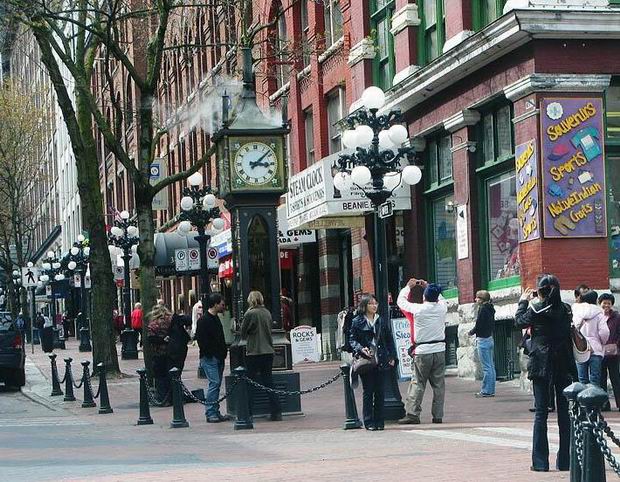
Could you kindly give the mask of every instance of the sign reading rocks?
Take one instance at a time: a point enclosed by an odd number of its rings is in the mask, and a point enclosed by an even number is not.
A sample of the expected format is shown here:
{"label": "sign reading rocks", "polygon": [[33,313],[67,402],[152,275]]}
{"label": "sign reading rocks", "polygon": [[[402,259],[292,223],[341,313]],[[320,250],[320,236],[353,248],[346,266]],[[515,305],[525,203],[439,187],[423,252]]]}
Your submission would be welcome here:
{"label": "sign reading rocks", "polygon": [[314,362],[320,362],[320,350],[318,342],[317,329],[314,327],[303,325],[292,329],[290,332],[290,336],[292,356],[292,364]]}

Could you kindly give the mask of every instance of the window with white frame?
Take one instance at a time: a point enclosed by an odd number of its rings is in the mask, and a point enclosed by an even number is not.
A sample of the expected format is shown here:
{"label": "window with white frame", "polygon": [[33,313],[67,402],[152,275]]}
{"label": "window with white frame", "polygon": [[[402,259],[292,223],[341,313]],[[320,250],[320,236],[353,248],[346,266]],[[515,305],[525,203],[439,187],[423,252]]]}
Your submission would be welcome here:
{"label": "window with white frame", "polygon": [[345,89],[340,86],[329,93],[327,97],[328,132],[329,134],[329,153],[332,154],[338,152],[342,149],[341,140],[341,132],[337,124],[345,115]]}
{"label": "window with white frame", "polygon": [[304,129],[305,133],[306,155],[306,164],[309,166],[315,162],[314,145],[313,118],[312,110],[304,111]]}
{"label": "window with white frame", "polygon": [[343,19],[340,4],[340,0],[324,0],[325,41],[326,48],[328,48],[342,37],[343,33]]}

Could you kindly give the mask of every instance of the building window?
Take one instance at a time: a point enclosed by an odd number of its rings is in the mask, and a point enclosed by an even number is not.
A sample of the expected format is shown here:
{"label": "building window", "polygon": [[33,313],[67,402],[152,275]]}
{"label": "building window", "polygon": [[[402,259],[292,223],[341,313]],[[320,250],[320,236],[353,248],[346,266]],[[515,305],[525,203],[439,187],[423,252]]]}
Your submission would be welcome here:
{"label": "building window", "polygon": [[306,155],[306,161],[307,167],[315,162],[314,147],[313,117],[313,112],[310,110],[304,112],[304,127],[305,133]]}
{"label": "building window", "polygon": [[373,12],[371,16],[371,24],[376,40],[376,53],[374,65],[374,84],[385,90],[391,88],[395,72],[394,47],[394,40],[390,31],[391,25],[391,20],[395,7],[395,0],[375,0]]}
{"label": "building window", "polygon": [[446,135],[432,139],[428,142],[427,155],[428,173],[429,171],[428,181],[431,187],[436,187],[440,185],[452,182],[452,163],[451,140],[451,136]]}
{"label": "building window", "polygon": [[325,46],[328,48],[342,37],[343,33],[343,19],[340,4],[340,0],[324,0],[324,11],[325,33]]}
{"label": "building window", "polygon": [[445,12],[443,0],[422,0],[422,8],[418,7],[422,14],[422,24],[418,30],[422,36],[420,56],[423,64],[426,64],[441,55],[443,46],[445,39]]}
{"label": "building window", "polygon": [[607,136],[609,140],[620,141],[620,85],[612,85],[607,89],[605,98],[606,108],[606,114]]}
{"label": "building window", "polygon": [[275,71],[277,88],[279,89],[289,82],[290,74],[290,65],[288,55],[288,37],[285,16],[281,8],[278,10],[278,17],[276,29],[275,54]]}
{"label": "building window", "polygon": [[432,225],[432,261],[433,279],[445,289],[456,288],[457,284],[456,257],[456,220],[454,209],[453,194],[434,199],[431,203]]}
{"label": "building window", "polygon": [[327,99],[328,130],[329,134],[329,154],[333,154],[340,151],[342,149],[341,140],[341,132],[337,125],[337,123],[345,116],[345,92],[344,88],[338,87],[328,94]]}
{"label": "building window", "polygon": [[300,12],[302,35],[302,57],[303,67],[306,67],[310,65],[310,57],[309,34],[309,28],[308,5],[308,0],[301,0],[300,5]]}
{"label": "building window", "polygon": [[511,106],[506,105],[492,112],[485,114],[482,118],[480,135],[482,139],[482,156],[481,160],[482,164],[487,165],[504,161],[513,157],[513,136]]}
{"label": "building window", "polygon": [[498,18],[503,15],[503,10],[506,0],[478,0],[473,4],[474,23],[474,27],[478,30],[483,28]]}
{"label": "building window", "polygon": [[487,208],[486,217],[488,224],[487,228],[489,281],[497,280],[520,275],[518,232],[519,224],[517,217],[517,205],[515,172],[511,171],[491,178],[486,181],[486,194]]}

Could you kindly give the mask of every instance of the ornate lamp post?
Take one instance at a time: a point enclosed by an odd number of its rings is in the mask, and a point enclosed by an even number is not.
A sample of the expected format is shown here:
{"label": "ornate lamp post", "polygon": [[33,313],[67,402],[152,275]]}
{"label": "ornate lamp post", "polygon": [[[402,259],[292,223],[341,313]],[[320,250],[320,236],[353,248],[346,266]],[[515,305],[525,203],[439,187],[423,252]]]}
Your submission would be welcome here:
{"label": "ornate lamp post", "polygon": [[64,280],[65,276],[62,272],[62,266],[59,258],[58,259],[53,251],[49,251],[47,254],[47,260],[41,264],[43,273],[39,278],[42,286],[49,284],[51,288],[51,292],[50,315],[54,329],[54,348],[64,348],[64,340],[57,339],[58,331],[56,328],[56,304],[55,289],[56,283]]}
{"label": "ornate lamp post", "polygon": [[67,266],[70,271],[80,274],[80,314],[78,323],[75,328],[79,334],[80,340],[80,344],[79,348],[80,352],[92,351],[90,340],[88,312],[88,299],[86,292],[85,280],[88,267],[90,248],[87,244],[84,236],[80,234],[69,253],[69,261]]}
{"label": "ornate lamp post", "polygon": [[21,285],[21,272],[18,270],[14,270],[12,273],[12,277],[15,294],[15,308],[17,313],[19,313],[21,308],[21,301],[20,297]]}
{"label": "ornate lamp post", "polygon": [[[362,190],[374,206],[374,279],[376,294],[379,304],[379,312],[385,321],[389,321],[387,257],[385,223],[385,217],[391,215],[391,205],[387,203],[393,193],[401,184],[416,185],[421,179],[421,170],[414,164],[415,152],[411,146],[402,146],[409,137],[406,127],[401,124],[401,114],[399,110],[393,110],[385,114],[377,114],[385,102],[385,93],[379,87],[369,87],[362,95],[363,108],[350,114],[343,121],[347,128],[343,133],[342,140],[346,148],[355,149],[353,153],[341,155],[336,163],[339,170],[334,177],[334,186],[340,190],[347,190],[354,186]],[[393,419],[405,415],[398,387],[395,368],[386,387],[386,418]]]}
{"label": "ornate lamp post", "polygon": [[130,219],[130,215],[128,211],[122,211],[119,218],[115,219],[114,224],[110,232],[109,239],[111,246],[109,251],[114,252],[113,245],[121,249],[123,253],[122,258],[124,262],[124,283],[123,292],[124,306],[125,328],[121,334],[122,346],[121,359],[138,359],[137,339],[137,335],[133,330],[131,325],[130,269],[129,264],[132,257],[133,247],[139,243],[139,232],[135,222]]}
{"label": "ornate lamp post", "polygon": [[[203,181],[201,173],[195,173],[188,178],[189,186],[183,187],[183,196],[180,202],[181,212],[179,216],[180,222],[177,229],[180,235],[188,235],[192,226],[196,227],[197,233],[196,239],[199,244],[200,260],[200,294],[204,306],[206,306],[206,298],[211,291],[207,266],[207,248],[212,234],[221,231],[224,227],[224,220],[220,218],[220,210],[217,206],[217,198],[212,192],[212,188],[207,185],[200,187]],[[206,230],[211,223],[212,231]]]}

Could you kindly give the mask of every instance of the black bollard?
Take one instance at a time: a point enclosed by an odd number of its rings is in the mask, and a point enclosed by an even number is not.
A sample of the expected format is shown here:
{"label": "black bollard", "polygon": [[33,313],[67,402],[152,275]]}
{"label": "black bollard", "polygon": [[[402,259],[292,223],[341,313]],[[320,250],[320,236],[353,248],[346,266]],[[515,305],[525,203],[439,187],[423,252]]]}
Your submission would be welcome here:
{"label": "black bollard", "polygon": [[92,346],[91,346],[89,330],[86,326],[82,326],[79,331],[80,335],[80,340],[79,351],[82,352],[88,352],[92,351]]}
{"label": "black bollard", "polygon": [[[576,418],[580,424],[583,418],[578,402],[577,404],[577,397],[586,387],[583,383],[575,382],[570,385],[563,390],[563,395],[569,400],[569,409],[571,413],[571,419]],[[582,441],[577,440],[575,428],[573,423],[571,423],[570,440],[570,482],[581,482],[581,468],[577,456],[577,443]]]}
{"label": "black bollard", "polygon": [[99,391],[100,407],[98,411],[99,414],[104,414],[113,413],[110,403],[109,398],[106,375],[105,366],[103,362],[102,362],[97,365],[99,377]]}
{"label": "black bollard", "polygon": [[65,394],[64,401],[75,401],[76,399],[74,395],[73,384],[74,383],[71,368],[71,364],[73,359],[69,357],[64,359],[65,363]]}
{"label": "black bollard", "polygon": [[144,368],[136,370],[140,377],[140,387],[139,418],[136,425],[142,425],[153,424],[153,419],[151,418],[150,411],[147,388],[146,377],[146,369]]}
{"label": "black bollard", "polygon": [[84,399],[81,406],[84,408],[94,407],[97,405],[94,401],[91,385],[89,379],[90,376],[89,369],[90,362],[85,360],[80,363],[83,367],[83,379],[84,395]]}
{"label": "black bollard", "polygon": [[[583,426],[583,452],[582,463],[581,482],[606,482],[605,463],[602,451],[597,442],[593,427],[589,426]],[[600,387],[590,384],[576,397],[578,402],[587,419],[593,418],[596,414],[600,414],[600,410],[608,400],[608,393]]]}
{"label": "black bollard", "polygon": [[60,385],[59,377],[58,375],[56,359],[57,355],[53,353],[49,355],[51,361],[52,383],[52,389],[51,396],[56,396],[63,395]]}
{"label": "black bollard", "polygon": [[354,392],[350,384],[350,365],[344,363],[340,368],[342,372],[342,376],[344,387],[345,413],[346,419],[343,427],[345,430],[352,429],[357,429],[362,427],[362,423],[358,416]]}
{"label": "black bollard", "polygon": [[184,402],[184,398],[181,385],[181,372],[178,368],[174,367],[169,370],[172,385],[173,420],[170,425],[171,428],[180,428],[189,427],[189,424],[185,417],[183,404]]}
{"label": "black bollard", "polygon": [[253,422],[250,413],[248,390],[248,385],[246,380],[247,372],[244,366],[239,366],[233,370],[233,374],[236,378],[236,382],[237,386],[236,391],[237,400],[236,411],[236,418],[234,424],[234,430],[253,429]]}

